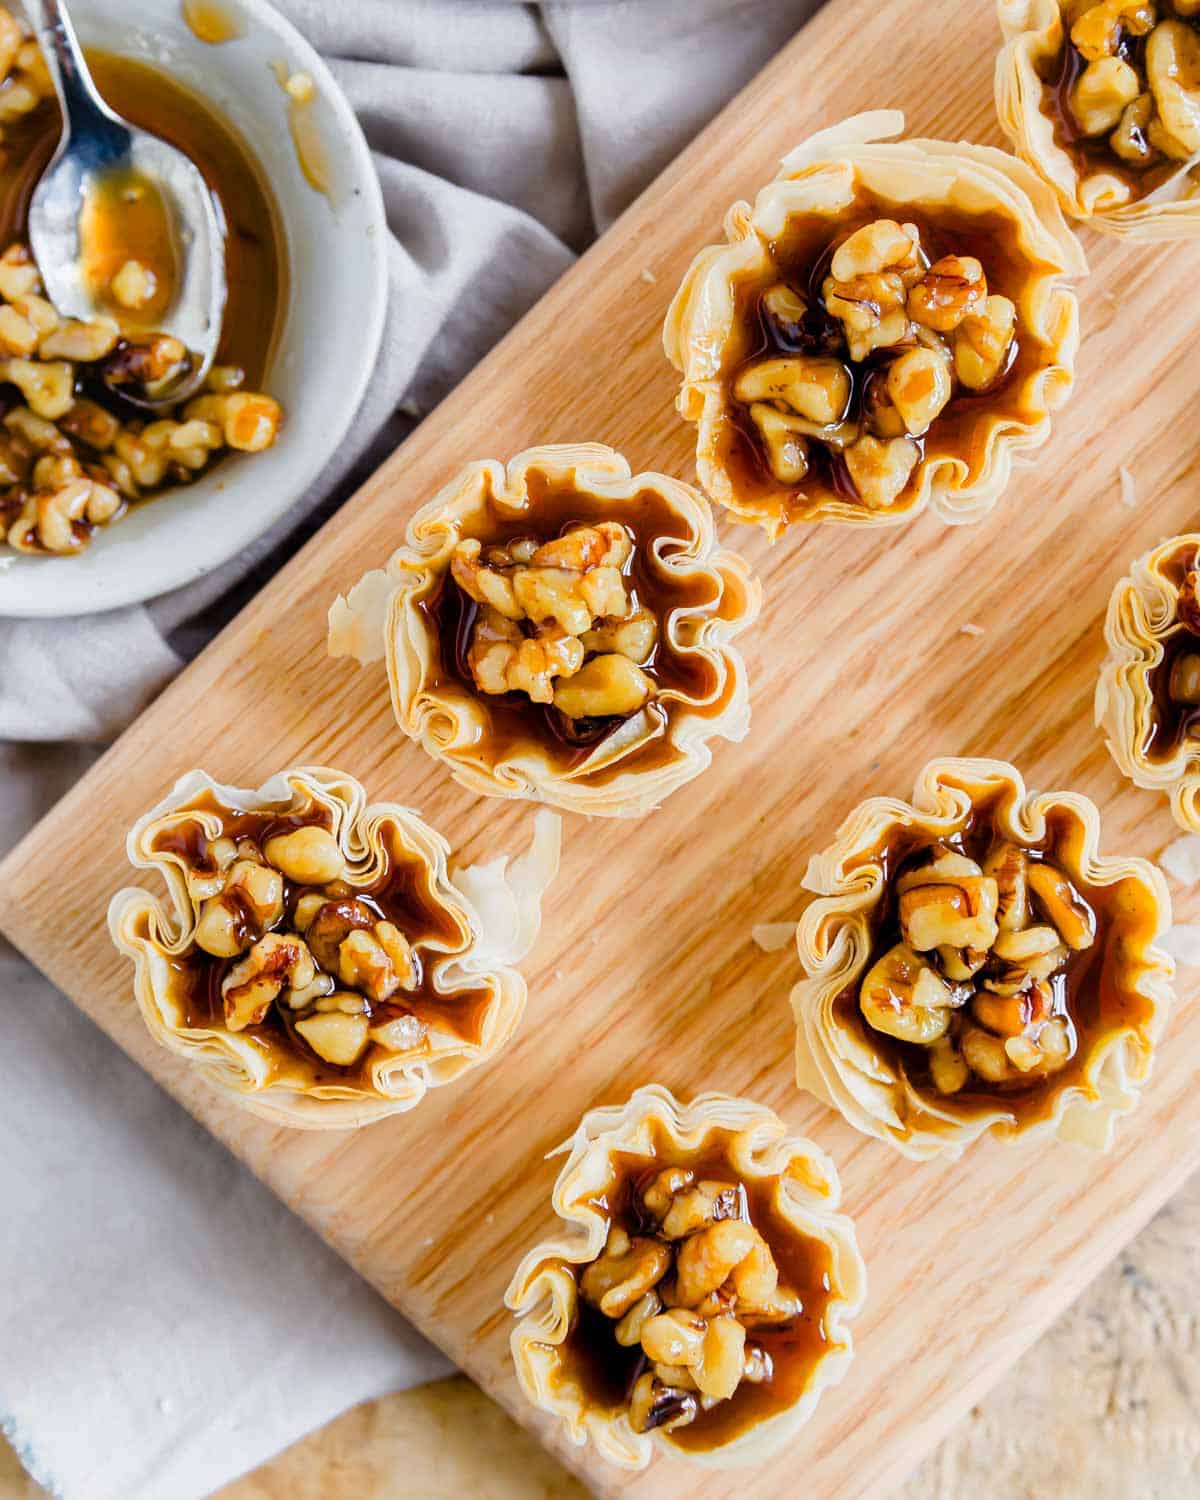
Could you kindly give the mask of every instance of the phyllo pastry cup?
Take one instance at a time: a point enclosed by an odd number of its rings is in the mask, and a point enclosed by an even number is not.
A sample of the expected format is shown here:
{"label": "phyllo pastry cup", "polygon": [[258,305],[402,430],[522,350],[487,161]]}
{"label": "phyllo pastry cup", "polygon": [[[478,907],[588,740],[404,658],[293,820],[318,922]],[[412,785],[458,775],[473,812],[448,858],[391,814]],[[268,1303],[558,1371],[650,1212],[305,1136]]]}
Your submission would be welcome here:
{"label": "phyllo pastry cup", "polygon": [[450,768],[458,781],[477,793],[540,800],[572,811],[599,815],[640,815],[709,765],[711,738],[742,739],[749,728],[749,697],[744,664],[729,641],[758,613],[760,589],[741,557],[718,549],[710,507],[695,489],[656,473],[633,476],[625,459],[607,447],[589,444],[530,448],[504,466],[494,460],[472,463],[411,519],[403,545],[382,569],[369,573],[330,609],[329,652],[387,664],[394,713],[402,730]]}
{"label": "phyllo pastry cup", "polygon": [[663,333],[665,353],[683,376],[677,409],[695,427],[699,479],[710,497],[741,519],[761,524],[773,539],[794,521],[830,520],[865,525],[901,523],[930,505],[947,522],[973,522],[988,513],[1006,487],[1014,458],[1041,446],[1072,383],[1078,336],[1076,299],[1062,281],[1086,273],[1086,261],[1051,192],[1027,166],[997,149],[931,140],[886,141],[905,129],[901,112],[880,111],[858,116],[814,136],[790,154],[753,203],[735,202],[725,220],[726,242],[697,254],[668,311]]}
{"label": "phyllo pastry cup", "polygon": [[832,846],[812,859],[803,884],[816,894],[796,929],[799,955],[807,976],[793,990],[799,1084],[833,1105],[851,1124],[915,1159],[954,1154],[989,1130],[1005,1138],[1050,1134],[1106,1150],[1115,1119],[1136,1106],[1171,999],[1172,962],[1155,943],[1171,922],[1169,897],[1160,871],[1142,858],[1101,856],[1099,812],[1089,798],[1070,792],[1028,794],[1015,768],[999,760],[933,760],[919,776],[912,803],[880,796],[867,799],[845,820]]}
{"label": "phyllo pastry cup", "polygon": [[647,1465],[656,1449],[716,1467],[760,1462],[793,1439],[815,1408],[822,1391],[843,1378],[853,1354],[848,1321],[865,1299],[866,1275],[851,1221],[837,1212],[841,1186],[827,1154],[787,1129],[771,1111],[750,1101],[713,1093],[682,1106],[660,1085],[639,1089],[624,1106],[592,1110],[560,1151],[569,1153],[551,1200],[564,1228],[526,1254],[506,1293],[506,1303],[519,1317],[510,1342],[520,1384],[531,1402],[561,1420],[572,1443],[592,1442],[607,1460],[633,1470]]}
{"label": "phyllo pastry cup", "polygon": [[560,826],[553,813],[538,812],[531,846],[517,861],[500,858],[450,874],[448,843],[409,809],[390,803],[367,804],[364,789],[350,775],[322,768],[292,768],[274,776],[255,792],[220,784],[198,770],[181,777],[171,794],[138,821],[127,838],[130,863],[163,876],[167,901],[139,887],[122,890],[111,901],[108,924],[116,946],[134,962],[134,994],[151,1035],[256,1114],[282,1125],[327,1129],[362,1125],[416,1106],[427,1089],[448,1083],[497,1053],[517,1027],[526,1001],[526,983],[514,967],[538,935],[541,895],[557,870]]}
{"label": "phyllo pastry cup", "polygon": [[1200,833],[1200,533],[1190,533],[1165,540],[1133,563],[1130,574],[1117,584],[1110,598],[1105,627],[1108,654],[1100,672],[1095,698],[1095,716],[1117,765],[1137,786],[1169,793],[1172,814],[1183,828]]}
{"label": "phyllo pastry cup", "polygon": [[996,62],[995,89],[999,121],[1020,156],[1051,186],[1065,211],[1101,230],[1147,240],[1187,237],[1200,233],[1200,8],[1197,0],[997,0],[1005,44]]}

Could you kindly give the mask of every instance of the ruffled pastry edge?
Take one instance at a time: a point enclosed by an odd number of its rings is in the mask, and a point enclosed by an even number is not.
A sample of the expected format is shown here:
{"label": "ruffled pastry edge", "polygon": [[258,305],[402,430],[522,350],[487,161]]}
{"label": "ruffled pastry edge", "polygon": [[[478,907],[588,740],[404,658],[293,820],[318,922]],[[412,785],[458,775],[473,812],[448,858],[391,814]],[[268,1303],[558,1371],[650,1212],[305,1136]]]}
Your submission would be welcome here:
{"label": "ruffled pastry edge", "polygon": [[1072,387],[1079,336],[1077,300],[1059,280],[1088,274],[1083,249],[1063,218],[1053,193],[1027,165],[995,148],[922,139],[885,144],[903,132],[906,120],[900,111],[880,110],[855,116],[813,136],[783,159],[777,178],[759,192],[754,204],[735,202],[725,219],[726,244],[707,247],[696,255],[669,308],[663,327],[664,353],[684,378],[676,405],[684,419],[697,425],[696,464],[702,487],[713,500],[741,520],[758,522],[774,541],[787,527],[787,486],[752,504],[741,501],[719,456],[720,434],[730,414],[722,358],[736,325],[736,285],[763,277],[773,263],[769,248],[793,213],[824,212],[835,218],[862,172],[878,175],[877,190],[898,202],[943,201],[966,178],[972,207],[1003,211],[1020,229],[1020,243],[1038,268],[1017,296],[1020,327],[1054,352],[1054,360],[1026,381],[1032,420],[996,418],[975,483],[965,484],[969,465],[950,455],[920,463],[918,486],[904,503],[880,511],[838,499],[825,499],[803,518],[869,526],[900,524],[929,506],[950,524],[978,521],[991,510],[1009,483],[1013,462],[1039,448],[1050,434],[1050,414],[1064,403]]}
{"label": "ruffled pastry edge", "polygon": [[[867,798],[845,819],[832,846],[812,858],[802,884],[817,895],[802,915],[795,934],[798,954],[806,975],[791,991],[796,1028],[797,1084],[836,1109],[851,1125],[916,1160],[959,1155],[966,1146],[991,1130],[1006,1138],[1055,1135],[1102,1152],[1109,1148],[1116,1119],[1132,1111],[1150,1074],[1154,1050],[1173,997],[1174,963],[1155,943],[1171,925],[1171,905],[1163,875],[1152,863],[1137,857],[1109,858],[1099,855],[1100,816],[1095,804],[1081,794],[1066,792],[1029,794],[1017,768],[996,759],[944,758],[927,763],[917,779],[911,804],[891,797]],[[1047,1117],[1023,1122],[1000,1104],[964,1121],[897,1074],[884,1055],[854,1030],[836,1023],[834,1003],[838,995],[860,981],[871,956],[870,915],[887,891],[880,861],[867,858],[896,826],[918,828],[934,839],[955,833],[973,804],[998,792],[999,830],[1018,842],[1032,844],[1044,837],[1050,811],[1066,809],[1082,834],[1078,876],[1095,887],[1135,879],[1152,895],[1159,916],[1154,935],[1140,954],[1127,953],[1127,962],[1143,970],[1131,989],[1150,1003],[1151,1017],[1144,1027],[1122,1026],[1096,1042],[1080,1083],[1046,1085],[1057,1097]]]}
{"label": "ruffled pastry edge", "polygon": [[[729,642],[758,616],[761,586],[740,555],[718,548],[711,509],[701,495],[683,482],[653,473],[633,475],[626,459],[603,444],[544,445],[526,450],[504,465],[491,459],[470,464],[411,518],[404,543],[382,569],[369,572],[329,609],[329,653],[366,663],[385,658],[396,722],[433,757],[448,763],[456,780],[477,794],[538,800],[565,810],[599,816],[640,816],[706,769],[712,758],[710,739],[742,740],[749,731],[749,684],[742,655]],[[612,504],[614,519],[620,519],[621,505],[643,489],[654,489],[686,524],[691,544],[654,553],[660,567],[681,579],[710,578],[719,592],[716,601],[700,610],[675,609],[663,623],[676,650],[704,656],[717,674],[712,694],[701,701],[671,690],[654,702],[671,705],[664,716],[650,705],[608,735],[581,764],[567,771],[555,769],[552,755],[537,742],[490,762],[477,751],[488,721],[475,693],[462,686],[432,687],[439,644],[419,604],[435,590],[457,541],[476,532],[495,507],[517,518],[529,508],[528,478],[532,471],[573,482],[582,493]],[[663,736],[674,752],[659,767],[612,773],[611,768]],[[726,701],[716,715],[704,714],[704,707]]]}
{"label": "ruffled pastry edge", "polygon": [[[574,1446],[591,1442],[605,1459],[625,1469],[644,1469],[657,1449],[708,1467],[722,1468],[762,1462],[788,1443],[811,1416],[823,1391],[842,1380],[854,1355],[849,1322],[861,1308],[866,1296],[866,1272],[851,1219],[838,1212],[841,1190],[836,1168],[828,1155],[808,1139],[792,1133],[772,1111],[751,1101],[717,1093],[702,1094],[685,1106],[660,1084],[638,1089],[625,1105],[595,1109],[585,1114],[573,1135],[552,1154],[570,1153],[553,1188],[552,1205],[565,1229],[538,1244],[522,1259],[505,1294],[505,1304],[519,1319],[509,1339],[516,1372],[524,1393],[534,1405],[558,1418]],[[572,1267],[586,1264],[602,1253],[611,1220],[593,1203],[610,1181],[615,1153],[653,1154],[657,1127],[682,1152],[699,1149],[713,1129],[731,1130],[729,1164],[743,1180],[779,1179],[776,1201],[779,1212],[800,1235],[821,1240],[831,1254],[833,1288],[825,1320],[830,1348],[815,1366],[800,1401],[715,1451],[684,1452],[660,1432],[635,1433],[625,1412],[616,1418],[589,1405],[577,1385],[562,1379],[561,1347],[572,1327],[579,1295]]]}
{"label": "ruffled pastry edge", "polygon": [[[542,895],[558,869],[561,823],[551,812],[539,811],[530,847],[515,861],[503,856],[449,875],[449,844],[412,810],[391,802],[367,803],[365,789],[350,775],[321,767],[294,767],[274,775],[255,791],[221,784],[199,769],[183,775],[169,794],[135,823],[127,838],[127,854],[134,867],[159,871],[168,887],[168,902],[137,886],[116,892],[108,909],[108,927],[115,946],[134,962],[134,995],[149,1032],[160,1045],[196,1066],[207,1080],[271,1123],[301,1128],[342,1129],[366,1124],[415,1107],[429,1088],[442,1086],[495,1055],[512,1036],[523,1014],[528,988],[513,966],[531,948],[540,927]],[[432,888],[460,931],[457,944],[428,943],[427,950],[439,954],[432,978],[439,995],[484,988],[490,992],[479,1043],[468,1042],[432,1024],[420,1049],[377,1059],[372,1070],[372,1091],[345,1085],[315,1085],[277,1072],[251,1037],[214,1027],[184,1027],[172,981],[172,964],[192,943],[199,910],[188,889],[181,857],[151,848],[157,834],[205,790],[227,805],[253,810],[315,802],[331,811],[333,832],[347,861],[347,882],[367,887],[387,860],[382,831],[388,826],[429,867]],[[213,837],[220,831],[217,816],[191,810],[187,821],[210,821]]]}
{"label": "ruffled pastry edge", "polygon": [[1177,622],[1177,590],[1162,570],[1182,546],[1193,545],[1200,554],[1200,533],[1184,533],[1165,540],[1132,563],[1130,573],[1117,583],[1110,598],[1103,630],[1108,651],[1098,679],[1094,703],[1095,723],[1105,732],[1107,748],[1123,774],[1141,788],[1167,792],[1175,821],[1187,831],[1200,832],[1200,745],[1183,742],[1169,759],[1151,760],[1142,748],[1150,738],[1154,704],[1150,676],[1164,658],[1163,638]]}
{"label": "ruffled pastry edge", "polygon": [[[1106,233],[1147,241],[1186,238],[1200,233],[1200,192],[1184,200],[1171,200],[1169,189],[1173,178],[1143,199],[1129,201],[1127,184],[1114,173],[1100,171],[1081,175],[1069,154],[1054,139],[1054,124],[1042,108],[1043,84],[1036,66],[1041,59],[1056,55],[1065,41],[1058,0],[997,0],[997,13],[1005,42],[997,57],[994,79],[995,99],[999,123],[1020,158],[1048,184],[1064,212]],[[1180,175],[1188,168],[1180,163]]]}

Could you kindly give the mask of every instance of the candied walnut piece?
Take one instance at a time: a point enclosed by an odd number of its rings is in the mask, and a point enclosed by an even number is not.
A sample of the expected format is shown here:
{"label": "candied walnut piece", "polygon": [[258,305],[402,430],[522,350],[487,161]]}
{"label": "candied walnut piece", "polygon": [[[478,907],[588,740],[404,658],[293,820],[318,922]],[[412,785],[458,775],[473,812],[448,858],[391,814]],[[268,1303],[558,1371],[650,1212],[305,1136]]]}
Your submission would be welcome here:
{"label": "candied walnut piece", "polygon": [[[797,1391],[811,1392],[836,1379],[849,1343],[840,1320],[861,1298],[861,1266],[850,1225],[836,1214],[837,1186],[831,1164],[808,1143],[787,1135],[781,1121],[748,1102],[710,1094],[687,1109],[655,1086],[636,1093],[624,1110],[594,1111],[581,1124],[553,1197],[558,1213],[586,1231],[586,1240],[551,1241],[528,1252],[509,1287],[505,1302],[523,1316],[511,1343],[521,1383],[533,1400],[566,1419],[573,1434],[594,1439],[605,1456],[628,1467],[643,1467],[653,1450],[649,1435],[684,1455],[720,1450],[723,1460],[749,1462],[787,1439],[805,1419],[812,1400],[796,1403]],[[751,1401],[743,1387],[761,1387]]]}
{"label": "candied walnut piece", "polygon": [[945,1035],[950,1026],[952,1009],[963,1002],[959,991],[939,975],[932,965],[904,944],[898,944],[876,961],[862,982],[860,1001],[863,1013],[874,1029],[905,1041],[926,1045]]}
{"label": "candied walnut piece", "polygon": [[572,675],[557,683],[553,692],[553,702],[557,708],[571,718],[626,716],[638,710],[653,696],[654,682],[627,656],[613,653],[593,656]]}
{"label": "candied walnut piece", "polygon": [[580,1291],[585,1298],[596,1305],[600,1311],[613,1318],[623,1317],[665,1275],[671,1264],[670,1254],[666,1247],[652,1240],[640,1237],[631,1238],[624,1230],[614,1227],[609,1233],[604,1253],[587,1267],[580,1278]]}
{"label": "candied walnut piece", "polygon": [[901,354],[890,366],[887,376],[887,391],[891,404],[901,418],[905,432],[914,437],[923,436],[951,400],[952,382],[949,364],[943,353],[918,347]]}
{"label": "candied walnut piece", "polygon": [[316,974],[311,956],[301,939],[277,933],[268,933],[252,946],[248,954],[231,968],[220,986],[228,1030],[237,1031],[262,1022],[269,1008],[285,988],[301,988],[311,983]]}
{"label": "candied walnut piece", "polygon": [[904,437],[882,440],[870,434],[865,434],[844,450],[843,458],[858,495],[867,507],[874,510],[886,509],[895,503],[904,491],[920,459],[920,450],[910,438]]}
{"label": "candied walnut piece", "polygon": [[336,839],[328,830],[317,826],[307,825],[285,834],[277,835],[267,840],[263,848],[265,859],[290,880],[307,885],[325,884],[343,877],[346,862]]}
{"label": "candied walnut piece", "polygon": [[296,1029],[320,1057],[334,1065],[351,1066],[359,1059],[368,1045],[370,1026],[365,1015],[349,1015],[337,1012],[329,1014],[318,1013],[297,1021]]}
{"label": "candied walnut piece", "polygon": [[851,395],[851,377],[847,366],[839,360],[812,356],[797,356],[793,358],[770,359],[749,367],[739,377],[733,388],[737,399],[748,405],[758,402],[780,401],[798,415],[815,424],[829,425],[840,421],[845,414]]}
{"label": "candied walnut piece", "polygon": [[968,316],[979,311],[987,295],[987,283],[981,263],[975,257],[948,255],[937,260],[909,290],[907,306],[909,315],[915,322],[941,333],[952,332]]}
{"label": "candied walnut piece", "polygon": [[[1182,20],[1165,19],[1153,29],[1146,42],[1145,55],[1146,74],[1162,126],[1161,148],[1177,159],[1186,160],[1200,150],[1200,33]],[[1150,140],[1156,140],[1152,123]]]}
{"label": "candied walnut piece", "polygon": [[132,311],[143,308],[154,299],[158,289],[157,277],[152,269],[136,259],[127,259],[112,277],[110,288],[112,295],[121,306]]}
{"label": "candied walnut piece", "polygon": [[1117,1116],[1131,1108],[1148,1068],[1169,991],[1170,964],[1153,943],[1170,916],[1161,875],[1143,860],[1102,858],[1098,853],[1099,816],[1093,804],[1073,793],[1028,795],[1016,770],[1000,761],[944,760],[925,767],[911,805],[871,798],[849,817],[836,844],[812,861],[805,883],[818,894],[800,921],[796,941],[807,976],[792,994],[799,1031],[797,1080],[831,1101],[852,1124],[918,1159],[958,1151],[989,1129],[1008,1136],[1047,1131],[1103,1148]]}
{"label": "candied walnut piece", "polygon": [[996,294],[987,297],[979,311],[964,318],[955,331],[954,344],[954,370],[959,381],[970,391],[983,391],[993,386],[1010,362],[1015,349],[1016,309],[1008,298]]}

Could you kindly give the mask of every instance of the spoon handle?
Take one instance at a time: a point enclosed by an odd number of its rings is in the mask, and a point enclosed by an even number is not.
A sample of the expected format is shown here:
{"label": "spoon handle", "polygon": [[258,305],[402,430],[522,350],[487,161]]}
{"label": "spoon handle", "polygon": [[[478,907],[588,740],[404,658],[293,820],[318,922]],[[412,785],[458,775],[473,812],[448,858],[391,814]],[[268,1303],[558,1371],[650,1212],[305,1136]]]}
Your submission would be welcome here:
{"label": "spoon handle", "polygon": [[99,94],[80,46],[65,0],[25,0],[25,8],[54,84],[64,118],[64,140],[75,134],[110,136],[116,128],[127,140],[127,133]]}

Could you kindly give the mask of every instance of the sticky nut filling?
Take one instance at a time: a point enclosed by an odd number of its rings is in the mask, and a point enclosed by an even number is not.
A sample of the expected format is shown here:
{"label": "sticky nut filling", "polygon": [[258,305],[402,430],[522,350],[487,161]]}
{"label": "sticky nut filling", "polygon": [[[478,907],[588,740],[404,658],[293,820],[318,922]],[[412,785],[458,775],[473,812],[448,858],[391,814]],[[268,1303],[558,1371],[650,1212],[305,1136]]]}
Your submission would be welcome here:
{"label": "sticky nut filling", "polygon": [[636,1432],[677,1430],[733,1396],[743,1382],[760,1385],[773,1379],[771,1354],[752,1338],[756,1330],[781,1329],[804,1312],[800,1296],[782,1282],[770,1246],[750,1220],[744,1185],[705,1179],[683,1166],[672,1166],[654,1173],[637,1193],[640,1222],[636,1233],[613,1223],[602,1255],[579,1271],[580,1296],[609,1323],[612,1337],[622,1349],[640,1351],[627,1395],[629,1421]]}
{"label": "sticky nut filling", "polygon": [[900,940],[875,960],[861,982],[858,999],[863,1019],[876,1031],[926,1051],[930,1079],[939,1093],[952,1096],[965,1088],[1027,1084],[1060,1071],[1077,1051],[1077,1036],[1067,1002],[1066,969],[1072,955],[1090,948],[1097,938],[1096,914],[1061,869],[1012,842],[996,841],[980,863],[944,844],[933,845],[923,863],[903,870],[894,882]]}
{"label": "sticky nut filling", "polygon": [[120,518],[130,503],[194,479],[227,449],[256,453],[274,444],[283,413],[272,397],[240,389],[244,372],[233,366],[213,366],[205,392],[181,405],[171,416],[153,420],[118,416],[120,387],[136,386],[152,397],[158,387],[168,388],[191,358],[181,341],[160,333],[135,344],[123,338],[114,320],[61,320],[44,295],[37,269],[27,248],[17,242],[0,255],[0,521],[8,545],[21,552],[67,554],[83,551],[99,528]]}
{"label": "sticky nut filling", "polygon": [[426,1033],[425,1022],[403,1009],[404,997],[421,987],[421,963],[407,937],[375,904],[344,881],[345,861],[335,837],[323,827],[306,825],[265,837],[261,846],[252,838],[222,836],[208,843],[205,867],[188,872],[189,891],[199,904],[194,939],[197,949],[223,963],[218,995],[226,1029],[236,1033],[265,1023],[273,1009],[321,1060],[343,1068],[356,1064],[372,1041],[391,1051],[407,1051],[420,1044]]}
{"label": "sticky nut filling", "polygon": [[922,440],[959,392],[983,393],[999,385],[1017,352],[1015,305],[1005,296],[990,293],[983,266],[975,257],[947,254],[930,263],[917,225],[880,217],[851,232],[834,250],[816,299],[782,280],[766,289],[759,298],[759,320],[778,354],[746,363],[735,376],[732,395],[746,413],[772,476],[784,486],[801,486],[814,462],[814,445],[825,450],[841,482],[836,488],[873,510],[894,506],[908,486],[923,455]]}
{"label": "sticky nut filling", "polygon": [[10,10],[0,8],[0,150],[7,141],[6,128],[16,125],[44,102],[54,98],[54,88],[39,47],[26,33],[21,24]]}
{"label": "sticky nut filling", "polygon": [[642,708],[655,695],[656,684],[646,669],[657,648],[659,627],[653,612],[637,604],[624,571],[632,558],[634,544],[626,528],[614,521],[574,527],[548,542],[525,536],[494,546],[469,538],[458,542],[451,557],[452,578],[478,608],[470,633],[466,662],[477,690],[487,695],[523,694],[533,703],[553,706],[571,720],[627,717]]}
{"label": "sticky nut filling", "polygon": [[1151,168],[1190,161],[1200,150],[1200,0],[1068,0],[1062,13],[1066,39],[1057,61],[1053,95],[1070,145],[1080,143],[1106,149],[1120,166],[1137,175]]}
{"label": "sticky nut filling", "polygon": [[1175,623],[1162,641],[1163,659],[1150,671],[1150,684],[1153,704],[1147,753],[1153,758],[1173,754],[1183,739],[1200,734],[1200,558],[1190,548],[1186,556],[1173,560],[1175,575],[1179,578]]}

